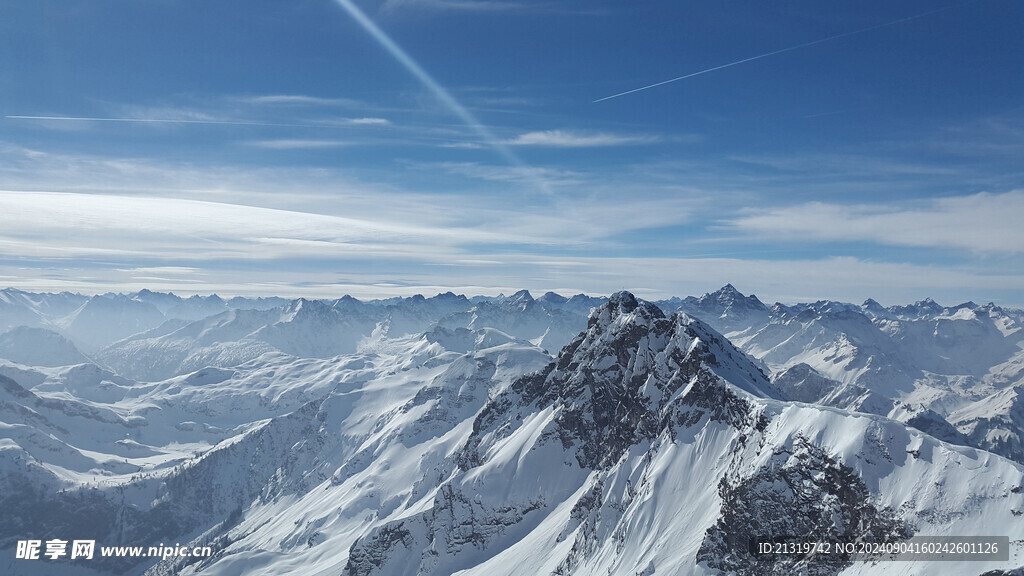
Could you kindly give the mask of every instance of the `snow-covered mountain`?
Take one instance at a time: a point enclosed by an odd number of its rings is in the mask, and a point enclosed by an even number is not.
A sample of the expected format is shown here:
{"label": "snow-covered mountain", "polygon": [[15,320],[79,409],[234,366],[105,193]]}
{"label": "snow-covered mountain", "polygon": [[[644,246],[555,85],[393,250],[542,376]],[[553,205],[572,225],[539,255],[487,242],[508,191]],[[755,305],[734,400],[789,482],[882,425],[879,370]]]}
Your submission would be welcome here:
{"label": "snow-covered mountain", "polygon": [[96,354],[96,359],[133,379],[155,381],[191,372],[205,366],[233,367],[271,352],[278,352],[302,358],[324,358],[353,353],[377,340],[423,334],[439,326],[450,329],[503,331],[507,338],[559,345],[581,329],[587,318],[558,309],[549,311],[538,305],[524,292],[513,297],[484,301],[474,305],[466,297],[447,293],[428,298],[417,296],[383,302],[362,302],[349,296],[331,302],[301,299],[289,302],[281,307],[257,310],[233,309],[195,321],[171,320],[151,330],[141,332],[105,347]]}
{"label": "snow-covered mountain", "polygon": [[409,298],[395,299],[381,306],[369,302],[365,313],[382,323],[382,333],[394,337],[398,337],[409,334],[421,333],[436,325],[441,318],[466,312],[473,307],[473,303],[466,297],[448,292],[427,299],[420,294]]}
{"label": "snow-covered mountain", "polygon": [[22,325],[12,329],[0,335],[0,358],[31,366],[62,366],[83,363],[89,361],[74,345],[71,341],[55,332],[41,328],[35,328]]}
{"label": "snow-covered mountain", "polygon": [[720,289],[697,298],[690,296],[681,300],[667,301],[661,303],[663,309],[669,312],[682,311],[692,316],[700,318],[721,332],[726,333],[744,330],[767,323],[770,309],[754,295],[745,296],[729,283]]}
{"label": "snow-covered mountain", "polygon": [[501,296],[493,300],[479,302],[469,310],[447,315],[438,322],[440,326],[451,328],[459,327],[475,330],[487,327],[494,328],[514,337],[529,341],[550,351],[556,351],[571,340],[585,323],[587,317],[575,312],[592,303],[588,301],[581,303],[579,298],[575,303],[551,293],[546,294],[543,302],[535,300],[528,291],[522,290],[507,297]]}
{"label": "snow-covered mountain", "polygon": [[234,306],[230,306],[216,294],[205,297],[195,295],[188,298],[182,298],[171,293],[162,293],[150,291],[144,289],[132,295],[131,299],[153,305],[167,318],[172,318],[190,320],[197,320],[226,311],[230,308],[252,308],[244,302],[236,302]]}
{"label": "snow-covered mountain", "polygon": [[[827,539],[892,541],[923,533],[943,533],[952,528],[944,514],[929,520],[908,511],[952,505],[967,518],[976,515],[970,489],[951,499],[924,485],[916,475],[937,464],[944,469],[975,453],[957,450],[891,420],[856,417],[849,413],[778,402],[779,393],[751,362],[707,326],[683,314],[666,319],[658,309],[620,293],[591,317],[588,330],[564,349],[556,361],[538,373],[521,378],[487,404],[474,421],[471,435],[437,479],[434,497],[376,528],[352,546],[345,574],[679,574],[727,571],[747,574],[794,573],[813,566],[815,573],[837,573],[852,563],[797,565],[759,561],[744,553],[751,534],[815,534]],[[1000,459],[1000,469],[1015,472],[1014,480],[996,491],[1010,491],[1020,479],[1020,466]],[[964,474],[959,481],[1002,484],[1002,479]],[[1014,514],[1004,511],[996,524],[1015,526]],[[1001,503],[995,499],[982,506],[990,515]],[[930,455],[921,460],[918,445]]]}
{"label": "snow-covered mountain", "polygon": [[34,326],[46,325],[53,319],[65,316],[73,312],[86,302],[90,298],[77,294],[72,294],[67,292],[48,294],[34,294],[11,288],[0,290],[0,330],[4,330],[21,325]]}
{"label": "snow-covered mountain", "polygon": [[970,302],[947,308],[928,298],[910,305],[885,308],[872,299],[860,305],[828,301],[791,305],[776,304],[766,309],[753,297],[744,296],[730,285],[700,298],[689,298],[669,303],[722,328],[741,349],[761,362],[772,378],[792,399],[894,418],[951,442],[983,448],[1022,461],[1017,437],[1024,424],[1012,408],[1016,387],[1024,377],[1024,331],[1015,315],[993,304],[980,305]]}
{"label": "snow-covered mountain", "polygon": [[[370,302],[297,300],[261,309],[228,308],[203,320],[173,319],[105,348],[92,363],[33,365],[14,359],[0,361],[0,572],[18,574],[345,574],[350,575],[841,574],[979,574],[1024,566],[1024,466],[1021,462],[1021,415],[1017,320],[997,307],[969,306],[932,312],[872,308],[829,302],[770,308],[728,286],[701,304],[728,335],[686,310],[670,314],[623,291],[606,299],[531,298],[527,291],[491,300],[449,296]],[[1010,535],[1006,561],[862,562],[846,557],[754,557],[749,538],[782,535],[833,541],[904,541],[913,536]],[[86,563],[15,560],[15,542],[27,538],[92,538],[104,546],[178,543],[213,548],[211,558],[105,558]],[[984,372],[949,350],[949,334],[995,339],[978,363],[997,362]],[[898,362],[892,373],[909,379],[883,386],[883,362]],[[149,377],[162,369],[168,375],[142,382],[127,375],[134,362]],[[928,366],[962,374],[929,372],[920,364],[945,353],[947,363]],[[575,330],[557,350],[550,345],[575,322]],[[927,339],[918,321],[934,327]],[[166,317],[151,295],[146,303]]]}
{"label": "snow-covered mountain", "polygon": [[167,319],[156,306],[121,295],[104,295],[90,298],[79,308],[59,321],[59,325],[68,336],[87,352],[92,352],[113,342],[136,333],[157,327]]}

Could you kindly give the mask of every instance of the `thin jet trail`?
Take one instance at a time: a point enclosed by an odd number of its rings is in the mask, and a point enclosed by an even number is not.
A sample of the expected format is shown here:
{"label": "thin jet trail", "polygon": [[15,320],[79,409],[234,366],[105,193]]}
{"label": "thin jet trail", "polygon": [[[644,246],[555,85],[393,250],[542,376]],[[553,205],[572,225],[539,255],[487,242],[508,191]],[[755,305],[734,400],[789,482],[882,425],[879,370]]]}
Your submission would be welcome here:
{"label": "thin jet trail", "polygon": [[514,166],[523,167],[523,162],[503,144],[497,136],[481,122],[446,89],[439,83],[412,57],[350,0],[335,0],[337,4],[347,12],[359,26],[375,40],[402,66],[425,87],[445,106],[487,143],[493,149],[508,162]]}
{"label": "thin jet trail", "polygon": [[732,62],[656,83],[594,100],[592,103],[596,103],[660,86],[749,62],[779,54],[804,48],[842,38],[874,30],[899,24],[908,21],[924,17],[951,8],[951,5],[889,22],[868,27],[793,46]]}

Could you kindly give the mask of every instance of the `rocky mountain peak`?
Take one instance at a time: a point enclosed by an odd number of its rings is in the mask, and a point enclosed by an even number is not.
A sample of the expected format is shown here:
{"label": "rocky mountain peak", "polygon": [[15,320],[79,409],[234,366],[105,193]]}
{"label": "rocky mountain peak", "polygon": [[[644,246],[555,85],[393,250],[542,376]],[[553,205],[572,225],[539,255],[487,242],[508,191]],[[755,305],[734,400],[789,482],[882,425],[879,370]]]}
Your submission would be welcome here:
{"label": "rocky mountain peak", "polygon": [[745,296],[729,283],[715,292],[708,293],[697,299],[694,304],[697,309],[707,313],[722,314],[733,314],[753,312],[767,312],[768,308],[755,295]]}
{"label": "rocky mountain peak", "polygon": [[572,303],[586,303],[589,305],[598,305],[605,302],[606,299],[598,297],[592,297],[582,293],[573,295],[569,298],[567,302]]}
{"label": "rocky mountain peak", "polygon": [[[553,405],[558,413],[559,436],[566,447],[575,445],[580,466],[596,468],[610,464],[636,442],[657,436],[673,422],[695,422],[707,414],[728,421],[742,421],[750,416],[744,404],[724,381],[760,396],[781,396],[747,357],[705,323],[681,313],[668,318],[656,305],[638,299],[629,292],[618,292],[591,313],[587,329],[561,351],[555,362],[539,372],[520,378],[484,409],[473,429],[483,431],[513,416],[514,407],[541,409]],[[470,465],[475,461],[475,443],[469,442],[465,459]]]}
{"label": "rocky mountain peak", "polygon": [[554,304],[563,304],[569,300],[565,297],[552,291],[548,291],[537,300],[547,303]]}
{"label": "rocky mountain peak", "polygon": [[943,307],[929,297],[909,305],[899,305],[888,307],[888,311],[904,320],[917,320],[929,318],[943,314]]}
{"label": "rocky mountain peak", "polygon": [[595,309],[591,314],[588,324],[588,331],[595,326],[606,326],[616,323],[632,322],[639,320],[648,325],[652,319],[665,318],[664,312],[654,304],[638,300],[632,293],[625,291],[621,291],[612,295],[605,304]]}
{"label": "rocky mountain peak", "polygon": [[314,319],[318,319],[331,316],[333,311],[328,305],[319,300],[311,300],[304,298],[298,298],[287,305],[284,309],[281,320],[285,322],[293,322]]}
{"label": "rocky mountain peak", "polygon": [[869,298],[861,305],[861,309],[867,314],[872,317],[884,317],[888,316],[888,311],[873,299]]}
{"label": "rocky mountain peak", "polygon": [[508,297],[509,302],[513,304],[523,304],[530,303],[534,301],[534,299],[528,290],[524,289],[516,292]]}
{"label": "rocky mountain peak", "polygon": [[457,295],[450,291],[442,293],[438,293],[434,298],[435,300],[440,301],[469,301],[464,295]]}
{"label": "rocky mountain peak", "polygon": [[914,306],[925,314],[941,314],[943,310],[943,307],[930,297],[928,297],[921,301],[915,303]]}

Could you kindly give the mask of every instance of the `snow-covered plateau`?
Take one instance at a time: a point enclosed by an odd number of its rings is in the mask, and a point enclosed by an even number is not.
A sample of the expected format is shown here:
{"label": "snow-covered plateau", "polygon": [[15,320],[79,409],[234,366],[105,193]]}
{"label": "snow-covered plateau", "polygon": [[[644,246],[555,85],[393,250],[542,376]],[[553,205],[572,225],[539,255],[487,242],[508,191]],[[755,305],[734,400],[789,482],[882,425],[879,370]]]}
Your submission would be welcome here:
{"label": "snow-covered plateau", "polygon": [[[492,298],[444,294],[372,301],[190,297],[148,291],[91,296],[0,290],[0,573],[34,575],[228,575],[393,576],[791,574],[1024,575],[1024,311],[970,302],[946,308],[929,299],[905,306],[832,302],[768,305],[729,286],[704,296],[645,303],[625,291],[606,297],[545,295],[535,299],[528,291]],[[900,545],[924,537],[1009,537],[999,557],[864,559],[842,553],[753,555],[750,543],[788,537],[813,542]],[[19,558],[19,541],[95,540],[93,559]],[[209,557],[103,556],[100,548],[115,547],[209,547]]]}

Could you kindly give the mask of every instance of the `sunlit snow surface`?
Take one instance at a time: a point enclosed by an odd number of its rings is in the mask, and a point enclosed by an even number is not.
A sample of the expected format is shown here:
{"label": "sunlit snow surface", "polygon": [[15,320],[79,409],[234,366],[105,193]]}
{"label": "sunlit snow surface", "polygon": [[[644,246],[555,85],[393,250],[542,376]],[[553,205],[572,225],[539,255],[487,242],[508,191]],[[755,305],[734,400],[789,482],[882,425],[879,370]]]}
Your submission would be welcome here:
{"label": "sunlit snow surface", "polygon": [[[873,505],[922,535],[1009,535],[1010,562],[854,563],[836,569],[843,574],[973,574],[1024,565],[1024,465],[979,447],[986,441],[1010,443],[1021,422],[1019,329],[1012,314],[982,307],[938,310],[840,309],[830,302],[782,311],[735,306],[749,301],[725,290],[673,318],[622,293],[580,314],[580,303],[520,293],[485,305],[453,297],[381,304],[296,301],[243,309],[208,300],[189,304],[150,293],[136,299],[166,318],[119,341],[77,348],[94,362],[73,363],[71,316],[106,340],[119,330],[84,323],[85,302],[68,295],[47,305],[37,296],[7,293],[2,319],[15,318],[16,304],[32,303],[16,321],[42,331],[21,334],[55,344],[53,362],[0,361],[0,572],[15,574],[439,574],[714,574],[720,571],[698,556],[726,512],[730,490],[779,467],[808,467],[807,450],[854,471]],[[210,544],[215,557],[192,563],[15,560],[15,541],[28,538],[93,538],[101,545]],[[742,351],[696,317],[725,303],[735,308],[716,317]],[[924,410],[961,435],[951,445],[925,430]],[[9,356],[39,360],[40,353],[11,338]],[[143,322],[152,311],[132,304],[118,314]],[[789,380],[767,377],[802,364]],[[135,363],[131,379],[112,366]],[[786,395],[798,390],[810,396],[794,403]]]}

